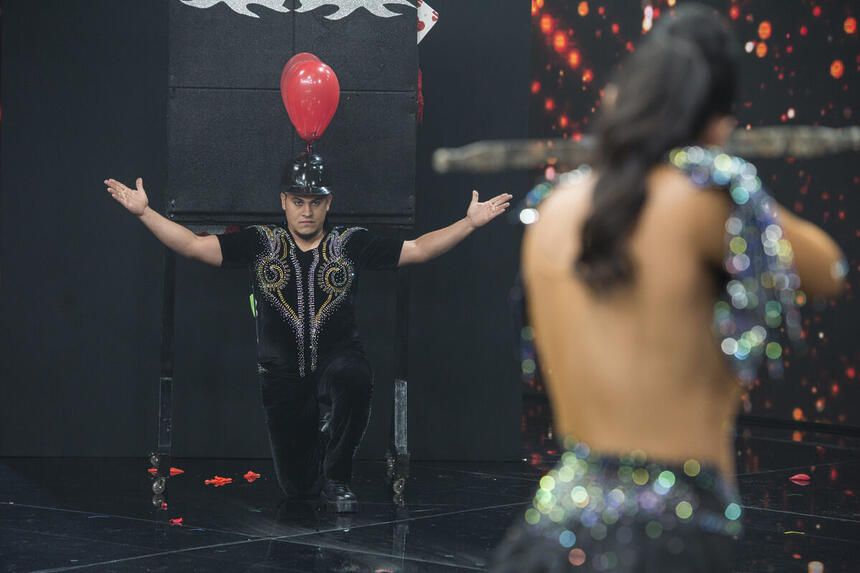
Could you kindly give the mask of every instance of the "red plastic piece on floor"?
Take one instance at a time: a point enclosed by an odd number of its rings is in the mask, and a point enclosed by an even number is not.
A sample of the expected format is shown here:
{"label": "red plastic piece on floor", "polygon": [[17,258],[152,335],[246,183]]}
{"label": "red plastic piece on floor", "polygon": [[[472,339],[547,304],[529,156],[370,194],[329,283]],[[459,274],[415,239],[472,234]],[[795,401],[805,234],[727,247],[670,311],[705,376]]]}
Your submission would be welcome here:
{"label": "red plastic piece on floor", "polygon": [[182,526],[183,524],[183,519],[184,518],[180,517],[178,518],[169,520],[171,524],[171,525],[175,525]]}
{"label": "red plastic piece on floor", "polygon": [[179,475],[184,473],[184,470],[179,469],[171,466],[170,471],[170,476],[174,476]]}
{"label": "red plastic piece on floor", "polygon": [[249,470],[243,477],[250,483],[254,482],[255,480],[260,478],[262,476],[259,474]]}
{"label": "red plastic piece on floor", "polygon": [[158,471],[157,468],[151,468],[147,470],[150,474],[155,475],[156,475]]}
{"label": "red plastic piece on floor", "polygon": [[206,480],[204,483],[208,485],[213,485],[216,487],[220,487],[232,483],[232,478],[226,478],[215,475],[214,478]]}
{"label": "red plastic piece on floor", "polygon": [[802,473],[796,474],[790,477],[789,480],[797,485],[804,486],[809,485],[811,481],[811,477],[807,474]]}
{"label": "red plastic piece on floor", "polygon": [[160,507],[161,510],[167,510],[168,506],[166,502],[162,502],[162,503]]}

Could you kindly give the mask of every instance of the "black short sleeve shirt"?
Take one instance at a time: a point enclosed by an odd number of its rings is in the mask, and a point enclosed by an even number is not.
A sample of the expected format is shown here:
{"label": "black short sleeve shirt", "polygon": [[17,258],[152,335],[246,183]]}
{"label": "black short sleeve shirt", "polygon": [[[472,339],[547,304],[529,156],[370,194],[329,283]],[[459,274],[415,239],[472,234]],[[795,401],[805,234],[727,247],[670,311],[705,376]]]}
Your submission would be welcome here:
{"label": "black short sleeve shirt", "polygon": [[354,313],[354,291],[361,271],[395,269],[398,263],[403,241],[375,235],[360,227],[337,227],[330,229],[317,248],[301,252],[288,230],[280,225],[248,227],[238,232],[218,236],[221,248],[223,267],[246,267],[250,269],[257,313],[257,335],[258,359],[261,367],[288,375],[309,376],[325,357],[341,349],[361,346]]}

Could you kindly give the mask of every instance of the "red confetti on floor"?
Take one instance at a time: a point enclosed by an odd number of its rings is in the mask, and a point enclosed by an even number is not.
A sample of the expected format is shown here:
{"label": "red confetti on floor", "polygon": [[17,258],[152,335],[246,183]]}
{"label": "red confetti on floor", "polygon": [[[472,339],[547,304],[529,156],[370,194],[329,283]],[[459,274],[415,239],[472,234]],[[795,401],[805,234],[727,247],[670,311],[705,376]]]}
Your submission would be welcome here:
{"label": "red confetti on floor", "polygon": [[226,478],[215,475],[214,478],[206,480],[204,483],[208,485],[213,485],[216,487],[220,487],[232,483],[232,478]]}
{"label": "red confetti on floor", "polygon": [[243,477],[249,482],[247,483],[251,483],[253,482],[261,477],[260,474],[254,472],[249,470]]}
{"label": "red confetti on floor", "polygon": [[811,481],[811,477],[808,474],[800,473],[794,475],[789,478],[790,481],[798,485],[804,486],[809,485]]}

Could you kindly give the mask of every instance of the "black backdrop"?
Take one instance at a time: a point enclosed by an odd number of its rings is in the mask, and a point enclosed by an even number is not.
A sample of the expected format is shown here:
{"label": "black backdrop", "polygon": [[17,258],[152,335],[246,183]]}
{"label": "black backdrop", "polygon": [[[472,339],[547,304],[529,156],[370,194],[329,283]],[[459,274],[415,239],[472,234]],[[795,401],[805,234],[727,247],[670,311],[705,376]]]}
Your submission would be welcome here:
{"label": "black backdrop", "polygon": [[[160,337],[162,250],[148,232],[109,198],[100,181],[109,176],[128,182],[143,176],[153,205],[162,206],[168,177],[168,0],[89,0],[85,2],[4,0],[2,24],[2,109],[0,171],[0,371],[3,399],[0,403],[0,455],[141,456],[154,446]],[[426,459],[511,459],[519,456],[520,388],[511,348],[506,296],[516,270],[519,235],[516,228],[498,220],[441,259],[412,270],[410,349],[410,437],[413,456]],[[424,123],[417,131],[415,228],[413,236],[450,223],[464,214],[472,187],[486,196],[508,191],[521,195],[529,183],[527,176],[435,176],[428,163],[432,149],[487,138],[514,138],[527,136],[530,19],[527,1],[505,10],[493,10],[494,2],[435,1],[441,20],[419,48],[425,100]],[[265,456],[268,452],[255,389],[253,335],[245,274],[181,261],[177,268],[175,454],[189,456]],[[394,361],[393,274],[369,275],[359,289],[359,321],[378,378],[373,420],[359,455],[379,458],[384,448]]]}

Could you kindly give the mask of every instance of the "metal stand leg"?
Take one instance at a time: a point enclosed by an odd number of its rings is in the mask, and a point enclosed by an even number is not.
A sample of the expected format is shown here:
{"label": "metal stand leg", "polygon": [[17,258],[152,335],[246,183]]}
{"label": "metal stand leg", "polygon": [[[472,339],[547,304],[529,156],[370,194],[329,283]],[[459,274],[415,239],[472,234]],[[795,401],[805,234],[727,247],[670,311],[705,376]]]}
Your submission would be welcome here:
{"label": "metal stand leg", "polygon": [[397,279],[397,301],[396,305],[398,376],[394,382],[393,411],[391,421],[389,446],[386,456],[387,477],[392,490],[394,504],[401,507],[404,503],[404,492],[409,472],[410,455],[408,450],[407,431],[407,391],[408,345],[409,276],[407,269],[399,269]]}
{"label": "metal stand leg", "polygon": [[394,508],[394,524],[392,538],[392,555],[399,558],[401,570],[405,570],[405,564],[407,543],[409,531],[409,511],[408,507],[398,506]]}
{"label": "metal stand leg", "polygon": [[152,477],[153,506],[160,509],[165,506],[167,480],[170,476],[172,439],[172,395],[174,360],[174,321],[175,299],[175,255],[170,249],[165,249],[163,287],[162,320],[161,374],[159,380],[158,429],[156,450],[150,453],[149,462],[157,471]]}

